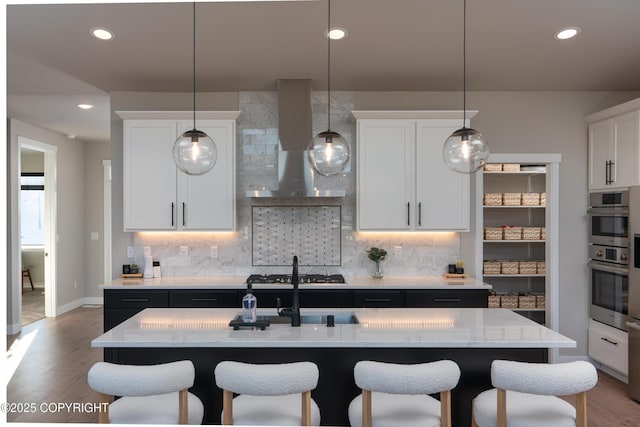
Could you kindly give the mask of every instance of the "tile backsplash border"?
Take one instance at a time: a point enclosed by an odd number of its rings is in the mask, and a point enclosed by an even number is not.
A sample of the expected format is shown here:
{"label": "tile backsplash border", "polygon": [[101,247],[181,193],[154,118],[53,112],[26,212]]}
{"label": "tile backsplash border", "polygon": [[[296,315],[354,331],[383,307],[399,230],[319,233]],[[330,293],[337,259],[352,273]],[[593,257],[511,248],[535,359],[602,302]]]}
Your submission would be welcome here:
{"label": "tile backsplash border", "polygon": [[[328,186],[345,188],[346,196],[342,198],[319,199],[309,198],[287,199],[255,199],[244,197],[247,190],[277,189],[278,124],[277,92],[241,92],[239,98],[240,117],[237,122],[237,185],[236,194],[238,231],[233,233],[144,232],[134,233],[137,263],[143,264],[143,247],[150,247],[153,260],[160,260],[163,276],[215,276],[281,273],[285,271],[285,267],[252,266],[251,216],[252,206],[312,206],[335,205],[341,207],[341,266],[321,267],[303,266],[300,273],[340,273],[346,276],[369,275],[375,264],[367,259],[366,250],[374,246],[386,249],[389,255],[382,263],[383,272],[388,275],[421,276],[438,276],[444,274],[447,264],[457,261],[460,255],[460,241],[458,233],[451,232],[435,233],[366,233],[355,231],[356,219],[355,175],[356,155],[356,124],[351,115],[355,94],[351,92],[331,92],[331,117],[332,129],[342,134],[350,145],[352,153],[351,160],[344,174],[328,178]],[[313,134],[326,130],[327,92],[313,92],[312,96]],[[180,256],[180,246],[189,246],[188,256]]]}

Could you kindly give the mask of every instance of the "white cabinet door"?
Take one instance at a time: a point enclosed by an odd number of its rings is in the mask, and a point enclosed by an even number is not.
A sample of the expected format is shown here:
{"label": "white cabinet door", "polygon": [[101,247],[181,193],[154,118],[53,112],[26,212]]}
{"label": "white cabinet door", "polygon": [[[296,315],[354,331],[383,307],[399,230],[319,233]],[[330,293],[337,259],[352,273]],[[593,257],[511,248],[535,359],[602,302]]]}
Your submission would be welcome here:
{"label": "white cabinet door", "polygon": [[[235,128],[233,120],[199,120],[196,124],[197,129],[206,132],[215,142],[217,150],[217,162],[209,172],[198,176],[191,176],[178,171],[179,194],[178,199],[178,206],[179,228],[185,230],[233,230],[235,226]],[[181,121],[180,126],[180,132],[193,129],[193,121]]]}
{"label": "white cabinet door", "polygon": [[358,154],[357,158],[358,178],[357,205],[359,230],[383,230],[392,231],[409,230],[413,228],[415,220],[413,213],[414,204],[415,120],[358,120]]}
{"label": "white cabinet door", "polygon": [[445,119],[441,120],[421,120],[417,122],[416,141],[416,189],[417,229],[426,230],[468,231],[469,227],[470,179],[469,175],[457,173],[449,169],[443,159],[443,145],[450,134],[460,127],[459,121]]}
{"label": "white cabinet door", "polygon": [[621,188],[640,184],[640,169],[638,165],[640,161],[640,112],[634,111],[594,123],[589,126],[589,190],[595,190]]}
{"label": "white cabinet door", "polygon": [[162,120],[125,120],[124,125],[124,156],[124,172],[123,176],[124,182],[124,219],[124,231],[147,230],[172,230],[176,228],[177,221],[176,212],[176,169],[172,157],[172,145],[176,137],[176,121]]}
{"label": "white cabinet door", "polygon": [[611,120],[605,120],[593,124],[589,126],[589,190],[595,190],[609,188],[609,168],[608,163],[611,159],[611,149],[613,137]]}
{"label": "white cabinet door", "polygon": [[613,186],[618,187],[626,187],[640,184],[638,163],[640,159],[638,155],[640,142],[639,131],[639,113],[636,111],[618,116],[612,119],[613,139],[612,162],[613,160],[612,173]]}

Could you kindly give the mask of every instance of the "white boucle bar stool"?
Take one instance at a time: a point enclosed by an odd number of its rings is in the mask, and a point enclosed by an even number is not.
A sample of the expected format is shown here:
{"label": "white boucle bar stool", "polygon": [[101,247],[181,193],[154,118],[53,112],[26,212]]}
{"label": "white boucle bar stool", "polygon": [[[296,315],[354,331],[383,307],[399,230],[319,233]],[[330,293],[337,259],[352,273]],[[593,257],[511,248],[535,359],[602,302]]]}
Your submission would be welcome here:
{"label": "white boucle bar stool", "polygon": [[[311,396],[311,390],[316,388],[319,377],[317,365],[311,362],[299,362],[276,364],[253,364],[231,361],[223,361],[216,366],[214,372],[216,385],[223,390],[223,410],[221,415],[222,425],[241,425],[316,426],[320,425],[320,410]],[[234,393],[239,394],[234,398]]]}
{"label": "white boucle bar stool", "polygon": [[[91,388],[101,393],[103,403],[109,403],[106,412],[99,412],[99,423],[132,424],[202,424],[204,409],[202,401],[187,390],[194,385],[195,369],[192,361],[180,361],[155,365],[121,365],[103,362],[95,363],[88,373],[88,382]],[[114,396],[122,397],[112,402]]]}
{"label": "white boucle bar stool", "polygon": [[[590,363],[582,361],[554,364],[517,362],[513,361],[496,360],[492,362],[491,371],[492,384],[495,388],[481,393],[473,401],[473,427],[546,427],[550,426],[557,427],[587,427],[587,404],[586,391],[594,387],[598,381],[596,369]],[[557,396],[576,395],[576,407]]]}
{"label": "white boucle bar stool", "polygon": [[[460,369],[454,361],[442,360],[434,362],[408,365],[369,361],[360,361],[355,365],[354,374],[356,385],[362,389],[362,394],[353,399],[348,410],[351,427],[434,427],[438,426],[451,427],[451,390],[456,387],[460,377]],[[430,396],[440,392],[440,401]]]}

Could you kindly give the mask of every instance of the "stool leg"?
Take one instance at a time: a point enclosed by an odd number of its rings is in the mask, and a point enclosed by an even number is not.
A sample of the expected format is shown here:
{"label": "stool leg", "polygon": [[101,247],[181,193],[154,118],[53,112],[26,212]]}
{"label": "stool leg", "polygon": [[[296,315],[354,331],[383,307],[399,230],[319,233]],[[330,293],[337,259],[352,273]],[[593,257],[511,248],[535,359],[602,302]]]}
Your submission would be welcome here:
{"label": "stool leg", "polygon": [[30,269],[27,269],[27,275],[29,279],[29,280],[32,290],[36,290],[35,289],[32,278],[30,271]]}

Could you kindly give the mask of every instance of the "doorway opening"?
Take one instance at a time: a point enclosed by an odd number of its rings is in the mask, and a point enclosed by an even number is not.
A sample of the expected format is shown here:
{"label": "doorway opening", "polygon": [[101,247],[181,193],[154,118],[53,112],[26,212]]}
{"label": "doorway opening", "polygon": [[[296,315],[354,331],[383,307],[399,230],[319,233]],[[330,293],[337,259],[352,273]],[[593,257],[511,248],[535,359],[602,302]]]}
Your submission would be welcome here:
{"label": "doorway opening", "polygon": [[18,284],[22,289],[16,294],[21,295],[21,324],[25,325],[43,317],[56,317],[56,311],[56,213],[56,165],[57,147],[19,136],[18,143],[20,151],[19,173],[20,177],[18,204],[18,230],[20,234],[19,259],[22,277]]}

